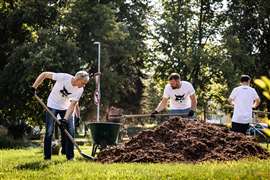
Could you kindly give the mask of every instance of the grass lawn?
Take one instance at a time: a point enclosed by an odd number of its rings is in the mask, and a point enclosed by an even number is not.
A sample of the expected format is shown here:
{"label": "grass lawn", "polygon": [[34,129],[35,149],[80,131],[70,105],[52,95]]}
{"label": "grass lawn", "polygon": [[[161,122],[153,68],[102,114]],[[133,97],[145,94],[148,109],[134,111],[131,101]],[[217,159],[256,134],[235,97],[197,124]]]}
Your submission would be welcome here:
{"label": "grass lawn", "polygon": [[[20,149],[0,150],[0,179],[6,180],[11,179],[74,179],[152,179],[213,179],[270,179],[270,159],[266,160],[260,160],[252,158],[239,161],[221,162],[208,162],[197,164],[171,163],[173,164],[140,164],[136,163],[122,164],[104,164],[86,161],[76,152],[76,160],[71,162],[66,161],[64,156],[53,156],[51,161],[43,161],[43,150],[40,148],[27,148],[25,149]],[[86,153],[90,152],[89,147],[84,146],[82,149]]]}

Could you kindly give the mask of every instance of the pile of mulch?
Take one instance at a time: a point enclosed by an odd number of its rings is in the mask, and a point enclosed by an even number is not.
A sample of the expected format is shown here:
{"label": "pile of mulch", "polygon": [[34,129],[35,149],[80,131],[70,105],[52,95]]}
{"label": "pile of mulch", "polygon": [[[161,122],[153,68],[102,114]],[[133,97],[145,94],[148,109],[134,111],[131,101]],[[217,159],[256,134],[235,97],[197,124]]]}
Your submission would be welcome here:
{"label": "pile of mulch", "polygon": [[99,153],[97,159],[101,162],[194,162],[200,162],[208,160],[221,160],[219,161],[236,160],[248,157],[255,156],[261,159],[265,159],[269,157],[270,153],[259,145],[255,140],[242,134],[229,131],[227,128],[211,124],[194,121],[182,118],[174,118],[165,122],[153,130],[147,130],[143,131],[126,143],[111,147],[105,149]]}

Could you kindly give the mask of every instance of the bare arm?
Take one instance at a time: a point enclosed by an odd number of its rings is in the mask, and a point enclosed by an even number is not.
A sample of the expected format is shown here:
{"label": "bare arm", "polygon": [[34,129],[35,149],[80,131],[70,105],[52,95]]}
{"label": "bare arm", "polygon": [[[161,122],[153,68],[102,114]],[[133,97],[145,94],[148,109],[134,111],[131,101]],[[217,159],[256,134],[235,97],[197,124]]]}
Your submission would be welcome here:
{"label": "bare arm", "polygon": [[66,121],[73,112],[77,103],[79,102],[75,101],[71,101],[71,103],[68,108],[65,114],[64,119],[66,119]]}
{"label": "bare arm", "polygon": [[74,110],[76,117],[80,117],[80,110],[79,103],[76,103]]}
{"label": "bare arm", "polygon": [[162,111],[167,105],[168,98],[163,97],[162,99],[155,110],[158,112]]}
{"label": "bare arm", "polygon": [[253,107],[254,108],[258,107],[260,103],[260,98],[256,98],[254,102]]}
{"label": "bare arm", "polygon": [[232,106],[234,105],[233,100],[232,98],[229,98],[228,101]]}
{"label": "bare arm", "polygon": [[42,72],[37,78],[32,86],[33,88],[37,89],[40,84],[43,84],[41,83],[45,80],[43,79],[52,79],[53,75],[53,73],[51,72]]}
{"label": "bare arm", "polygon": [[191,102],[191,109],[194,111],[196,111],[197,105],[197,99],[195,94],[194,94],[190,96]]}

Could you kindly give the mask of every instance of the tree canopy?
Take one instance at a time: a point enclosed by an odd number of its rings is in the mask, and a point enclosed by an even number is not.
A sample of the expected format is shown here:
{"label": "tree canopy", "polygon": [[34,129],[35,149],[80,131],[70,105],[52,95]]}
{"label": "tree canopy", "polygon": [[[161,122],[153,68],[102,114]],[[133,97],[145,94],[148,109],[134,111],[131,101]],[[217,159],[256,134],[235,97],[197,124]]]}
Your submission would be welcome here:
{"label": "tree canopy", "polygon": [[[210,109],[215,110],[218,105],[224,106],[231,89],[237,85],[241,74],[248,74],[255,78],[263,76],[270,77],[270,36],[269,32],[270,12],[270,2],[263,0],[246,1],[242,0],[139,0],[115,0],[111,1],[105,0],[2,0],[0,4],[0,60],[0,112],[1,124],[8,126],[24,122],[31,125],[43,125],[43,110],[33,98],[29,90],[36,77],[43,71],[63,72],[74,74],[79,70],[85,69],[92,73],[97,71],[97,48],[94,44],[95,41],[101,42],[101,108],[104,112],[108,106],[113,105],[124,108],[126,112],[147,112],[154,108],[160,97],[168,76],[172,72],[180,72],[182,80],[188,80],[194,85],[198,98],[200,110],[205,111]],[[80,102],[83,116],[86,120],[96,107],[93,102],[94,81],[91,81],[87,86]],[[53,84],[50,80],[45,82],[38,90],[39,95],[45,100]],[[262,108],[270,106],[269,100],[265,99]]]}

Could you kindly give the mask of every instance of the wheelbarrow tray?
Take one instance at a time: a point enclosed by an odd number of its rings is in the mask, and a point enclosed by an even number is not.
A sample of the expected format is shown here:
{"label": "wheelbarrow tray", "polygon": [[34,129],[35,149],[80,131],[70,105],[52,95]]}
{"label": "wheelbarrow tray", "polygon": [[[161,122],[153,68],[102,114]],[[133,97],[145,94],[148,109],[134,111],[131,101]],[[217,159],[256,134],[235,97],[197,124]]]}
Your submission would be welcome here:
{"label": "wheelbarrow tray", "polygon": [[88,126],[90,128],[93,142],[93,144],[99,145],[102,147],[104,147],[108,145],[112,145],[117,144],[121,125],[122,125],[121,123],[105,122],[92,122],[94,123],[89,123]]}

